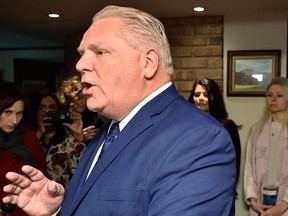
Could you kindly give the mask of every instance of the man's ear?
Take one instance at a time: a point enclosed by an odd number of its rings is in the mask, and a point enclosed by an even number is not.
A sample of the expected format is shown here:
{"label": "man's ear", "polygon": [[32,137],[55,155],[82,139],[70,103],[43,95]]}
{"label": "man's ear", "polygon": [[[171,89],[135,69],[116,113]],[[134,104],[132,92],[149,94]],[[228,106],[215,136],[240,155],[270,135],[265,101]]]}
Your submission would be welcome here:
{"label": "man's ear", "polygon": [[153,49],[150,49],[146,54],[146,59],[145,70],[144,75],[146,79],[151,79],[155,75],[159,65],[159,59],[157,51]]}

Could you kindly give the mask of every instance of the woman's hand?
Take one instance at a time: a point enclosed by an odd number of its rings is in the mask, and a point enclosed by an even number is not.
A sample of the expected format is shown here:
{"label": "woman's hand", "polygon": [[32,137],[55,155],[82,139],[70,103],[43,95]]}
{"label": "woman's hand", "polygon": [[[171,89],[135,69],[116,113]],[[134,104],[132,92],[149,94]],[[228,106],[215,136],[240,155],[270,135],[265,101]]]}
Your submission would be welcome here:
{"label": "woman's hand", "polygon": [[64,123],[62,124],[68,127],[74,135],[75,136],[77,140],[83,141],[84,140],[83,129],[83,124],[82,115],[79,113],[71,112],[70,117],[73,121],[73,123],[72,124]]}
{"label": "woman's hand", "polygon": [[260,215],[263,216],[279,216],[283,215],[288,208],[288,203],[284,201],[281,201],[280,203],[274,206],[273,206],[265,211]]}
{"label": "woman's hand", "polygon": [[99,129],[100,128],[96,128],[94,125],[90,125],[92,126],[89,126],[83,129],[84,140],[82,141],[86,142],[90,140],[98,133]]}
{"label": "woman's hand", "polygon": [[267,213],[267,211],[273,206],[270,206],[264,205],[258,202],[257,199],[252,197],[253,198],[250,198],[251,205],[254,211],[255,211],[260,214],[261,214],[261,216],[265,213]]}

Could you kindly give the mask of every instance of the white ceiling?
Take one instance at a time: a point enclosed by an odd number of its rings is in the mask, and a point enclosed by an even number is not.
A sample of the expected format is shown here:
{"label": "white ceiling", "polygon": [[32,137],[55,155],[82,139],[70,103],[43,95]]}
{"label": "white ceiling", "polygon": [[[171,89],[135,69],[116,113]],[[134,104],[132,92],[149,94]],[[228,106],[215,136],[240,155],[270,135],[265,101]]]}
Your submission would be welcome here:
{"label": "white ceiling", "polygon": [[[251,14],[257,15],[282,14],[287,14],[288,10],[288,0],[0,0],[0,41],[1,39],[1,30],[23,34],[44,40],[53,41],[61,44],[65,41],[65,36],[71,32],[89,26],[91,19],[96,12],[107,5],[112,4],[124,6],[129,6],[138,8],[150,13],[157,17],[169,17],[192,16],[199,15],[193,12],[193,7],[199,5],[207,7],[205,12],[200,13],[200,15],[217,15],[229,16]],[[51,12],[57,12],[63,16],[59,19],[50,19],[46,16]]]}

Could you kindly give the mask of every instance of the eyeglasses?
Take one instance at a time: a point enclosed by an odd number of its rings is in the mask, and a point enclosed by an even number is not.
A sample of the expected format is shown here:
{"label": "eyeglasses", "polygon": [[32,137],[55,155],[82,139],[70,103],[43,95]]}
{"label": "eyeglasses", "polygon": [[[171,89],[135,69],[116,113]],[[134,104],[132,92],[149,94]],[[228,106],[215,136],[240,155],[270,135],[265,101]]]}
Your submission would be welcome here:
{"label": "eyeglasses", "polygon": [[40,104],[39,106],[39,110],[45,110],[43,109],[50,110],[54,110],[58,108],[57,105],[58,104]]}

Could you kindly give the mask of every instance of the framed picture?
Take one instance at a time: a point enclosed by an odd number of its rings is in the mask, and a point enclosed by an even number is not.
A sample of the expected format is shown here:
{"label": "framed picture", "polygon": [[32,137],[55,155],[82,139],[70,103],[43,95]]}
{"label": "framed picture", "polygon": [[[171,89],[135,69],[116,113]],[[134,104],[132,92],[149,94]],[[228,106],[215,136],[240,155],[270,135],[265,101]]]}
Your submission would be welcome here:
{"label": "framed picture", "polygon": [[259,50],[245,51],[239,50],[241,51],[228,51],[228,55],[227,88],[227,96],[264,96],[267,85],[270,83],[271,79],[277,76],[280,76],[280,70],[281,50]]}

